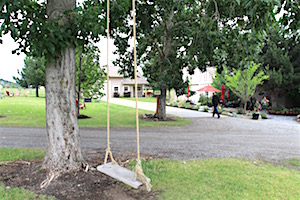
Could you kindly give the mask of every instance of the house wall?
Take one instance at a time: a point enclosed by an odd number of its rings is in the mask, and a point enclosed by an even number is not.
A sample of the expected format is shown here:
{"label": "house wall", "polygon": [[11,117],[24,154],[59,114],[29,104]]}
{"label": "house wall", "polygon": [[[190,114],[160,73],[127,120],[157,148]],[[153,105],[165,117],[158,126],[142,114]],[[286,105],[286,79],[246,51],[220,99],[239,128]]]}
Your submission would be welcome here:
{"label": "house wall", "polygon": [[[202,94],[206,95],[206,93],[204,92],[197,92],[199,89],[204,87],[208,85],[211,85],[215,76],[215,68],[213,67],[208,67],[205,72],[202,72],[198,69],[195,70],[193,75],[189,75],[187,70],[185,68],[183,71],[183,80],[186,80],[187,75],[189,77],[190,85],[190,90],[194,91],[197,93],[188,99],[194,102],[198,102],[201,93]],[[212,96],[212,93],[208,93],[208,96]]]}
{"label": "house wall", "polygon": [[110,79],[110,96],[113,97],[115,91],[114,90],[115,87],[118,87],[118,91],[119,95],[123,94],[123,90],[122,83],[123,78],[122,77],[118,78],[120,77],[113,77],[111,78]]}

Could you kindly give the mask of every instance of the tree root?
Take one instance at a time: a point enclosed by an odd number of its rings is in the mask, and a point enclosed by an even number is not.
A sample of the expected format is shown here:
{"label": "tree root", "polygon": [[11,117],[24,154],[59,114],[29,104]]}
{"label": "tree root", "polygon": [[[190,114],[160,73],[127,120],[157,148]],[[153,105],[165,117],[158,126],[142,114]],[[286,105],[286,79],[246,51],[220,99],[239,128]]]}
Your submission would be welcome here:
{"label": "tree root", "polygon": [[[48,174],[47,173],[47,178],[40,184],[40,188],[43,189],[49,186],[51,182],[57,179],[61,174],[66,173],[74,170],[50,170]],[[83,163],[82,161],[81,167],[83,168],[81,168],[84,172],[88,172],[89,170],[93,170],[93,169],[88,163],[84,161]],[[76,171],[75,169],[74,171]]]}
{"label": "tree root", "polygon": [[57,171],[53,171],[51,170],[48,174],[46,180],[45,180],[41,183],[40,188],[43,188],[41,189],[48,187],[52,181],[56,179],[60,176],[61,172]]}

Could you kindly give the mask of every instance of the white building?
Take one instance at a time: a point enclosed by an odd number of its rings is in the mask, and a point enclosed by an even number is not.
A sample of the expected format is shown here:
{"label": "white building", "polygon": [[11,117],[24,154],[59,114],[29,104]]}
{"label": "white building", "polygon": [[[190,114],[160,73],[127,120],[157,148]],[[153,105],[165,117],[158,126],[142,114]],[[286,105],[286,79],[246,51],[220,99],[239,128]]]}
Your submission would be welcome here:
{"label": "white building", "polygon": [[[208,85],[211,85],[215,76],[215,68],[213,67],[208,67],[205,72],[201,72],[198,68],[196,69],[195,70],[193,75],[189,75],[187,69],[184,69],[183,72],[183,80],[185,81],[188,75],[190,84],[190,90],[194,91],[197,93],[188,99],[196,103],[199,100],[200,94],[207,94],[204,92],[200,92],[196,91]],[[212,96],[212,93],[208,93],[208,96]]]}
{"label": "white building", "polygon": [[[117,97],[121,96],[128,97],[135,97],[135,83],[134,79],[124,78],[123,79],[123,75],[121,75],[117,72],[121,69],[120,68],[115,66],[110,66],[109,69],[109,87],[110,87],[109,91],[110,97]],[[148,82],[138,71],[137,73],[137,89],[138,97],[142,97],[143,95],[143,91],[146,86],[150,84]],[[105,81],[104,84],[104,88],[101,92],[105,94],[106,97],[107,89],[107,81]]]}

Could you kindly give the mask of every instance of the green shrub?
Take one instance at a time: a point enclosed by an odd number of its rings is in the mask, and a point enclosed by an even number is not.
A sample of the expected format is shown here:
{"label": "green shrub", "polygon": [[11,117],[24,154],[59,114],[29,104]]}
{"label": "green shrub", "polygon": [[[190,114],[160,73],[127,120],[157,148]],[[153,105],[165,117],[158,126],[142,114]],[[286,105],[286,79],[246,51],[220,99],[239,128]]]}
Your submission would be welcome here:
{"label": "green shrub", "polygon": [[237,110],[237,114],[245,114],[244,109],[240,108],[238,109]]}
{"label": "green shrub", "polygon": [[268,119],[267,114],[265,113],[261,113],[262,120],[263,119]]}
{"label": "green shrub", "polygon": [[178,105],[179,108],[180,106],[180,108],[185,106],[185,100],[183,99],[181,99]]}
{"label": "green shrub", "polygon": [[222,107],[218,107],[218,111],[221,115],[223,111],[223,108]]}
{"label": "green shrub", "polygon": [[209,110],[209,108],[208,107],[204,107],[204,112],[208,112]]}
{"label": "green shrub", "polygon": [[185,104],[185,108],[187,108],[187,109],[191,108],[190,102],[186,102]]}
{"label": "green shrub", "polygon": [[198,110],[199,109],[199,105],[195,105],[195,107],[194,105],[192,109],[194,110]]}

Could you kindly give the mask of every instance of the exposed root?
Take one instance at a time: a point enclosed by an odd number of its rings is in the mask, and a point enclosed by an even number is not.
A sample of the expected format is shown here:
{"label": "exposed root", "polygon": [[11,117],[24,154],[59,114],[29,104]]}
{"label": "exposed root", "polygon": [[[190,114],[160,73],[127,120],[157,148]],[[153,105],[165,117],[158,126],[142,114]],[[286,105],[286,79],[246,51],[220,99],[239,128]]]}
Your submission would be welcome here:
{"label": "exposed root", "polygon": [[[79,171],[76,169],[74,170],[50,170],[48,174],[47,173],[47,178],[40,184],[40,188],[42,189],[48,187],[52,181],[56,180],[61,174],[66,173],[72,171]],[[83,161],[81,165],[81,169],[85,172],[87,172],[91,169],[92,171],[92,167],[90,167],[90,166],[87,162]]]}
{"label": "exposed root", "polygon": [[135,169],[135,180],[139,180],[140,181],[145,185],[148,192],[150,192],[152,187],[152,184],[151,186],[148,176],[147,178],[143,172],[142,166],[141,164],[141,160],[139,159],[138,158],[137,163]]}
{"label": "exposed root", "polygon": [[59,177],[61,173],[57,171],[50,171],[47,176],[46,180],[45,180],[41,183],[40,188],[43,188],[41,189],[48,187],[51,182]]}

